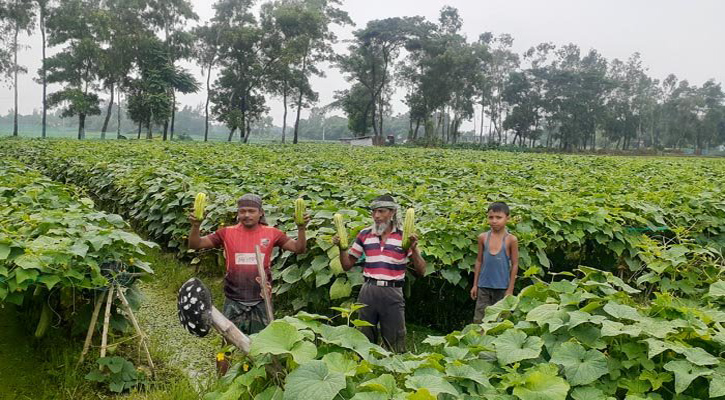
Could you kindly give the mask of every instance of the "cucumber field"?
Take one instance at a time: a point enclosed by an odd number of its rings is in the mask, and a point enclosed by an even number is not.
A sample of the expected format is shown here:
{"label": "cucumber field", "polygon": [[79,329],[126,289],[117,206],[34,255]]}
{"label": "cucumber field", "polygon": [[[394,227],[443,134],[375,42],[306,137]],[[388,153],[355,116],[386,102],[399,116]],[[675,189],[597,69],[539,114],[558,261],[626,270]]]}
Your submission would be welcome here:
{"label": "cucumber field", "polygon": [[[309,216],[306,254],[276,253],[272,261],[275,320],[252,338],[249,356],[235,354],[229,374],[204,386],[192,381],[189,398],[220,399],[492,399],[550,400],[617,399],[725,399],[725,160],[716,158],[595,156],[393,147],[360,148],[334,144],[256,145],[126,141],[6,140],[0,141],[0,307],[10,307],[25,319],[27,335],[40,344],[55,340],[76,343],[70,362],[75,363],[95,305],[103,303],[109,286],[123,288],[133,309],[143,308],[149,282],[166,289],[165,311],[173,308],[182,273],[209,281],[217,303],[225,263],[221,250],[188,250],[189,218],[197,193],[206,193],[208,203],[201,229],[206,234],[236,223],[236,199],[248,192],[262,196],[268,223],[295,237],[295,199],[304,198]],[[342,214],[350,238],[371,224],[369,201],[382,194],[392,194],[403,208],[414,208],[420,251],[427,264],[425,277],[414,277],[409,269],[404,286],[407,322],[439,332],[421,340],[399,355],[371,342],[355,328],[357,294],[363,282],[362,269],[342,270],[338,247],[333,245],[334,214]],[[478,234],[487,230],[486,208],[493,201],[505,201],[512,209],[507,229],[519,239],[519,275],[514,293],[488,309],[482,324],[471,324],[474,303],[470,297]],[[79,365],[96,392],[108,396],[130,390],[139,398],[167,398],[154,382],[165,378],[151,372],[135,345],[115,353],[124,357],[98,359],[102,317],[85,361]],[[110,338],[118,342],[138,339],[122,301],[112,301]],[[168,364],[164,351],[151,351],[156,364]],[[181,352],[171,335],[162,346]],[[222,344],[212,344],[207,358],[212,359]],[[168,330],[189,336],[179,324]],[[159,259],[178,266],[172,273]],[[153,345],[154,328],[145,328]]]}

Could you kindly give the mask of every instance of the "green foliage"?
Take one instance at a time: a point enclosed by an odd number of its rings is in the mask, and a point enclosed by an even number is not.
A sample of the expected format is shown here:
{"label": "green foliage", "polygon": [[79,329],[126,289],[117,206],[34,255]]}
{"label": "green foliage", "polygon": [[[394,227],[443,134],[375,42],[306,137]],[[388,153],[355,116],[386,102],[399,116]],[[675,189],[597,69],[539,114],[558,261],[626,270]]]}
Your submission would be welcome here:
{"label": "green foliage", "polygon": [[[343,213],[353,234],[369,224],[367,203],[379,193],[393,191],[402,204],[417,209],[421,251],[431,267],[427,277],[406,288],[412,299],[431,298],[424,285],[438,281],[464,297],[478,232],[485,230],[485,209],[489,201],[505,198],[513,207],[511,231],[519,237],[523,275],[534,283],[488,309],[483,324],[425,340],[436,352],[391,355],[350,326],[329,326],[327,318],[305,312],[276,321],[253,339],[253,369],[233,377],[231,385],[207,396],[279,398],[312,395],[369,398],[517,398],[521,399],[646,398],[673,398],[673,392],[693,399],[720,395],[725,336],[723,312],[722,225],[725,214],[720,183],[724,168],[718,160],[633,159],[406,149],[349,149],[345,160],[332,161],[340,146],[299,146],[293,154],[284,146],[233,148],[227,145],[92,143],[58,142],[0,141],[0,153],[32,162],[52,176],[88,187],[103,203],[125,213],[152,236],[183,252],[190,208],[199,190],[209,194],[208,215],[201,228],[211,230],[234,221],[236,197],[247,191],[263,193],[269,222],[294,233],[294,198],[303,197],[310,207],[309,254],[295,256],[284,254],[275,259],[275,290],[294,307],[322,306],[335,297],[344,302],[361,283],[359,270],[341,272],[337,249],[329,240],[334,233],[333,214]],[[337,309],[348,321],[355,307]],[[497,174],[482,173],[496,159]],[[546,273],[557,281],[547,284],[538,278]]]}
{"label": "green foliage", "polygon": [[[538,400],[633,398],[673,399],[675,393],[686,398],[704,398],[721,396],[725,390],[722,384],[725,316],[716,305],[689,298],[674,298],[657,291],[655,300],[648,304],[634,302],[630,295],[617,289],[618,279],[609,273],[589,268],[576,270],[577,278],[550,283],[538,282],[527,287],[516,297],[510,296],[490,308],[482,324],[472,325],[444,336],[430,336],[426,340],[437,352],[392,354],[366,341],[357,330],[346,326],[330,327],[324,317],[305,313],[275,321],[253,339],[253,370],[238,373],[230,387],[209,394],[204,398],[250,398],[271,391],[285,399],[310,398],[410,399],[419,398],[484,398]],[[299,357],[299,350],[306,347],[316,350],[306,352],[307,358]],[[608,325],[620,326],[619,330],[606,331]]]}
{"label": "green foliage", "polygon": [[[155,240],[186,254],[185,242],[189,229],[188,214],[198,191],[209,193],[209,207],[201,229],[208,232],[235,221],[235,201],[242,193],[257,192],[264,197],[268,220],[294,236],[294,198],[304,197],[312,218],[307,232],[308,252],[302,255],[283,253],[274,262],[275,292],[296,310],[306,306],[326,311],[331,299],[342,302],[355,295],[363,280],[359,267],[344,273],[339,264],[338,249],[329,241],[334,233],[333,215],[344,214],[351,237],[370,223],[368,203],[381,192],[393,192],[403,207],[416,207],[421,251],[429,266],[426,279],[416,279],[409,274],[406,294],[412,302],[426,301],[433,290],[446,298],[423,313],[411,307],[407,313],[417,321],[449,326],[469,318],[467,288],[475,258],[477,234],[486,229],[485,210],[490,201],[506,199],[514,212],[508,229],[519,238],[521,274],[527,278],[548,273],[566,272],[579,265],[590,265],[619,274],[608,278],[620,291],[639,293],[631,285],[641,285],[647,294],[657,285],[682,295],[704,294],[710,289],[699,287],[704,267],[708,277],[717,277],[722,264],[723,222],[725,218],[721,180],[725,170],[719,160],[635,159],[412,149],[346,149],[346,159],[336,158],[341,146],[298,146],[292,154],[285,146],[231,148],[224,145],[167,144],[39,142],[1,142],[1,152],[32,162],[50,176],[88,188],[107,207],[128,217]],[[216,263],[214,251],[196,254]],[[495,160],[497,174],[486,173]]]}
{"label": "green foliage", "polygon": [[3,227],[0,237],[0,301],[22,304],[27,293],[55,289],[72,288],[80,290],[105,287],[111,275],[103,276],[100,269],[104,263],[121,262],[128,266],[128,272],[139,271],[152,272],[148,264],[143,261],[145,249],[155,245],[127,231],[128,225],[120,216],[96,211],[92,200],[81,195],[76,189],[52,181],[33,170],[14,162],[0,161],[0,167],[4,172],[0,177],[0,223]]}
{"label": "green foliage", "polygon": [[110,391],[116,393],[120,393],[146,383],[146,378],[144,373],[137,370],[131,362],[120,356],[104,357],[97,360],[99,369],[94,369],[84,377],[90,381],[101,383],[107,383]]}

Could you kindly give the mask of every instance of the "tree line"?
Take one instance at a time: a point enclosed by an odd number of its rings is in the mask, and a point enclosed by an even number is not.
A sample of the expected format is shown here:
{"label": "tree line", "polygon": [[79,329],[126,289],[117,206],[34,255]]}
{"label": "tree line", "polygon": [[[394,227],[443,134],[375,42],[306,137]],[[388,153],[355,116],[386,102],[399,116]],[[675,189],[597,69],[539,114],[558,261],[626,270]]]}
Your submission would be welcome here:
{"label": "tree line", "polygon": [[[206,87],[204,140],[208,139],[211,118],[227,126],[229,140],[248,141],[255,125],[267,119],[269,98],[281,98],[284,110],[281,140],[298,142],[302,109],[314,107],[323,114],[337,108],[347,116],[347,128],[356,135],[384,136],[391,133],[392,97],[401,89],[405,94],[408,140],[428,144],[454,144],[464,140],[486,145],[499,144],[555,148],[566,151],[604,147],[621,149],[694,147],[698,151],[725,143],[725,97],[720,83],[710,79],[699,87],[671,74],[661,81],[650,76],[637,52],[626,60],[608,60],[595,50],[584,51],[574,44],[559,46],[543,42],[518,55],[513,49],[513,36],[486,32],[471,40],[462,33],[463,19],[456,8],[444,6],[435,22],[418,16],[373,20],[355,31],[344,55],[335,53],[336,27],[354,25],[340,0],[272,0],[255,7],[255,0],[216,0],[212,19],[201,23],[189,0],[0,0],[0,72],[14,87],[15,107],[13,134],[17,136],[17,74],[29,72],[18,63],[19,35],[40,31],[42,66],[36,75],[43,88],[43,138],[47,109],[56,109],[65,117],[77,117],[79,140],[84,138],[87,117],[105,115],[101,135],[105,139],[113,109],[121,107],[136,126],[137,137],[151,138],[156,129],[164,140],[174,138],[178,93],[192,93]],[[320,106],[311,78],[323,75],[327,65],[340,69],[350,86],[335,93],[335,102]],[[197,63],[203,71],[202,83],[180,65],[183,60]],[[60,84],[61,90],[47,94],[47,84]],[[121,135],[120,113],[116,113],[117,136]],[[46,58],[46,47],[58,48],[54,55]],[[286,126],[290,112],[295,123]]]}

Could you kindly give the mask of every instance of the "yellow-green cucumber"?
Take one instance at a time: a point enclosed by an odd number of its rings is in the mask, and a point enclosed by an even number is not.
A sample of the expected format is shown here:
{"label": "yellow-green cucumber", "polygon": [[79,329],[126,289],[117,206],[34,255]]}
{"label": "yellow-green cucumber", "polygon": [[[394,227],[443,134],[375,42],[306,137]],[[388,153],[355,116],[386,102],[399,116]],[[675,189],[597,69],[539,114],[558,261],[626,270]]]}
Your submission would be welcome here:
{"label": "yellow-green cucumber", "polygon": [[343,250],[347,250],[348,246],[348,237],[347,230],[343,221],[343,216],[337,212],[334,216],[334,221],[335,227],[337,231],[337,235],[339,239],[339,247]]}
{"label": "yellow-green cucumber", "polygon": [[304,215],[306,211],[306,205],[304,199],[300,198],[299,198],[295,200],[294,209],[295,207],[294,216],[295,224],[298,225],[304,225]]}
{"label": "yellow-green cucumber", "polygon": [[201,192],[196,195],[194,207],[194,217],[198,220],[203,220],[206,206],[207,202],[207,195]]}
{"label": "yellow-green cucumber", "polygon": [[410,240],[410,236],[415,234],[415,208],[408,208],[406,211],[403,227],[402,246],[404,250],[408,250],[411,244]]}

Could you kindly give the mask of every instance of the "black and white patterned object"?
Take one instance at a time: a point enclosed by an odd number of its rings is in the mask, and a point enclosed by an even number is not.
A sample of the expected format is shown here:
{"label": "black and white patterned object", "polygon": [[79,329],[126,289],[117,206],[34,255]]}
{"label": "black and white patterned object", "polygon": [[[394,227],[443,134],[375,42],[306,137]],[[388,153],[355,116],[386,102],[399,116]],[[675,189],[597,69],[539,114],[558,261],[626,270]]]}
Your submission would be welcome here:
{"label": "black and white patterned object", "polygon": [[208,288],[197,278],[191,278],[181,286],[178,296],[178,314],[181,324],[191,333],[197,336],[202,337],[206,336],[212,328],[211,317],[211,311],[212,305],[211,294]]}

